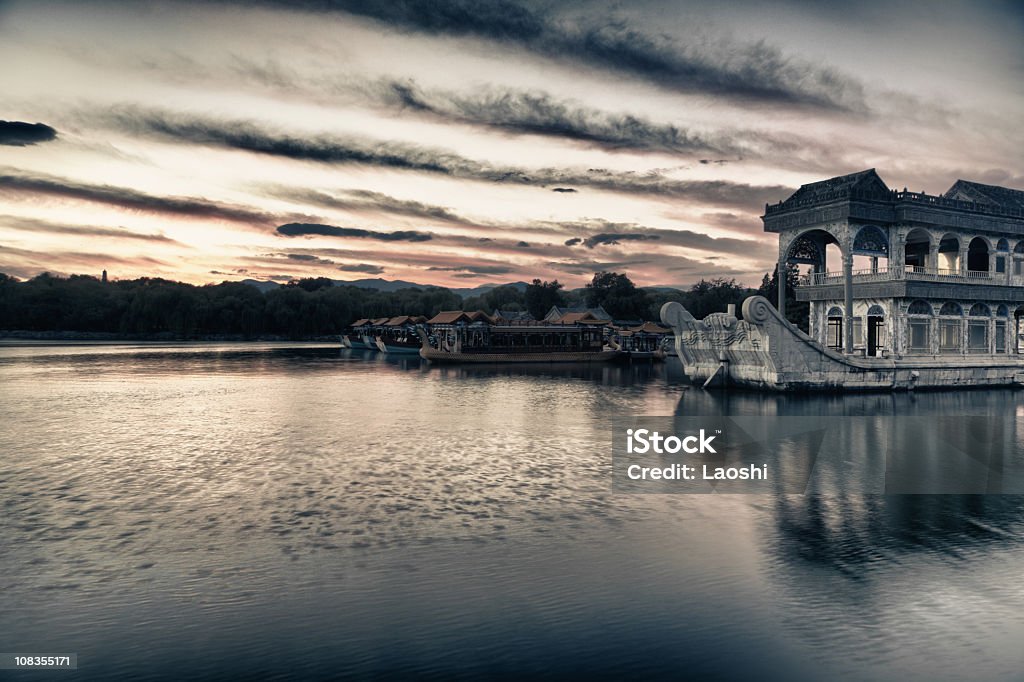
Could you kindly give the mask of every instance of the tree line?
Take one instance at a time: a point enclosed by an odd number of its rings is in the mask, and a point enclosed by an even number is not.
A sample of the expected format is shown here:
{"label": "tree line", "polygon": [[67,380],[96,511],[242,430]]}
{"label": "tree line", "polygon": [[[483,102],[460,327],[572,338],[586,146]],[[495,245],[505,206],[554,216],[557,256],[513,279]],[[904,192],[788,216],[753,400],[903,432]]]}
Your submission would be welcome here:
{"label": "tree line", "polygon": [[[689,290],[639,288],[624,274],[600,271],[585,288],[567,292],[560,282],[535,280],[523,289],[509,284],[465,300],[446,288],[429,286],[389,292],[338,284],[327,278],[303,278],[264,292],[248,283],[228,282],[200,286],[156,278],[107,281],[84,275],[61,277],[45,273],[23,282],[0,272],[0,330],[36,332],[78,332],[142,337],[198,338],[227,336],[245,338],[273,336],[292,339],[338,335],[357,319],[387,317],[406,314],[431,317],[443,310],[526,310],[540,320],[552,306],[602,306],[615,320],[658,320],[660,307],[669,300],[679,301],[698,319],[758,292],[775,301],[770,275],[756,292],[727,279],[702,280]],[[789,316],[800,313],[787,307]]]}

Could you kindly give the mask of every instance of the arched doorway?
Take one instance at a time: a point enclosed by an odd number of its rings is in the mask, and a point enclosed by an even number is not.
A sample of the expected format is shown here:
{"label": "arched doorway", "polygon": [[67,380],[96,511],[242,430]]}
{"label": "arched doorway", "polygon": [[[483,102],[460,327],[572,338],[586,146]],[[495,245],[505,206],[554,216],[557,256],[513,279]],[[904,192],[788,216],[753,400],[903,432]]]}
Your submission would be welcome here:
{"label": "arched doorway", "polygon": [[940,241],[938,249],[938,268],[939,274],[960,274],[960,240],[955,234],[947,233]]}
{"label": "arched doorway", "polygon": [[859,229],[854,238],[852,250],[853,258],[853,270],[858,271],[867,271],[872,274],[884,274],[888,271],[889,248],[889,242],[887,233],[879,227],[872,225],[867,225]]}
{"label": "arched doorway", "polygon": [[908,233],[905,243],[905,265],[908,271],[923,273],[932,265],[929,261],[932,239],[928,231],[921,228],[915,228]]}
{"label": "arched doorway", "polygon": [[[831,233],[822,229],[812,229],[801,233],[789,242],[788,246],[783,246],[775,275],[777,309],[780,313],[807,333],[811,333],[810,324],[810,304],[806,302],[796,303],[790,311],[786,291],[802,285],[843,284],[842,257],[838,241]],[[830,262],[835,268],[829,268]]]}
{"label": "arched doorway", "polygon": [[990,250],[988,242],[984,239],[980,237],[976,237],[969,242],[967,257],[967,268],[968,274],[981,273],[989,274],[989,256]]}
{"label": "arched doorway", "polygon": [[867,314],[867,355],[870,357],[878,357],[882,355],[882,351],[885,347],[885,331],[884,322],[885,316],[883,308],[878,305],[873,305],[869,307]]}

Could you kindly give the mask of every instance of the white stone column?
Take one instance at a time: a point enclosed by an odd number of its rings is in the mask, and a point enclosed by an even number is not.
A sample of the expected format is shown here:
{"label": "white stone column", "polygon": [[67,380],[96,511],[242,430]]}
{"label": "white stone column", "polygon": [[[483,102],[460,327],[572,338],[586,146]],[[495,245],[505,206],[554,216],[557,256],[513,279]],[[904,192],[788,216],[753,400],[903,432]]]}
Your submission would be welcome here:
{"label": "white stone column", "polygon": [[786,291],[787,275],[786,260],[783,256],[778,262],[777,267],[777,282],[778,286],[777,299],[777,310],[782,317],[785,317]]}
{"label": "white stone column", "polygon": [[853,351],[853,277],[852,273],[853,259],[852,253],[848,248],[843,254],[842,258],[844,278],[844,352],[851,355]]}

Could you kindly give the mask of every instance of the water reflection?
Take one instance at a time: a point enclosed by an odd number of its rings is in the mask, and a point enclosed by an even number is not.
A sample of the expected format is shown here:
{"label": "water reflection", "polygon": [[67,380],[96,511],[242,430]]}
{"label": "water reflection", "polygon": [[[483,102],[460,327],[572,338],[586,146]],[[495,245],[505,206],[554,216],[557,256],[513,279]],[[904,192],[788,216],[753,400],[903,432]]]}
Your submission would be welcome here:
{"label": "water reflection", "polygon": [[1007,679],[1024,669],[1024,595],[1018,586],[1024,536],[1021,499],[1013,496],[889,496],[864,493],[885,444],[869,429],[851,426],[823,461],[819,486],[806,495],[616,495],[610,490],[610,416],[759,415],[828,418],[898,415],[926,419],[959,414],[1006,418],[1008,427],[990,445],[1019,440],[1013,425],[1022,398],[1012,391],[815,396],[706,392],[684,386],[678,364],[439,367],[408,357],[308,346],[217,344],[167,347],[0,349],[0,505],[1,644],[35,650],[42,645],[77,651],[84,666],[75,679],[265,677],[509,677],[519,675],[749,679]]}

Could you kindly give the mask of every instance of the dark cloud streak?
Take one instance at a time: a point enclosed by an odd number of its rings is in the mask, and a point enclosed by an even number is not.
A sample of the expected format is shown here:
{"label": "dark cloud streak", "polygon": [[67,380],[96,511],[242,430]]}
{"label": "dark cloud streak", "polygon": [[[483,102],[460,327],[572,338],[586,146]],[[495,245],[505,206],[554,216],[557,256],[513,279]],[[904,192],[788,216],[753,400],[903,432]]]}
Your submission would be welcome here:
{"label": "dark cloud streak", "polygon": [[248,208],[196,198],[182,197],[160,197],[126,188],[107,185],[91,185],[51,176],[0,174],[0,194],[22,196],[31,194],[103,204],[122,209],[195,218],[209,218],[249,224],[267,224],[271,216]]}
{"label": "dark cloud streak", "polygon": [[29,123],[17,121],[10,121],[0,120],[0,145],[19,146],[26,146],[54,140],[57,136],[57,130],[43,123]]}
{"label": "dark cloud streak", "polygon": [[340,12],[367,18],[395,28],[432,35],[480,38],[524,49],[544,57],[639,78],[663,88],[682,93],[701,94],[766,104],[816,107],[824,110],[866,112],[863,85],[857,80],[833,69],[787,55],[763,41],[744,43],[698,35],[685,43],[664,35],[651,35],[633,26],[627,18],[611,17],[599,23],[593,16],[577,14],[561,17],[551,10],[533,8],[506,0],[482,3],[471,0],[409,0],[379,3],[356,0],[308,0],[301,2],[266,0],[262,4],[284,9],[302,9],[313,12]]}
{"label": "dark cloud streak", "polygon": [[792,194],[793,188],[778,186],[755,186],[725,181],[677,180],[657,172],[637,173],[595,169],[522,168],[497,166],[463,157],[448,151],[400,143],[368,144],[321,136],[295,136],[267,131],[249,121],[218,121],[182,114],[125,108],[107,116],[110,123],[136,134],[182,142],[240,150],[286,158],[336,164],[355,164],[394,169],[435,173],[458,179],[545,187],[554,186],[584,186],[617,193],[686,199],[706,204],[744,207],[759,206]]}
{"label": "dark cloud streak", "polygon": [[323,236],[361,238],[370,239],[380,241],[395,241],[418,242],[428,241],[433,238],[431,234],[422,232],[409,230],[389,232],[379,232],[359,228],[341,227],[332,225],[309,223],[289,223],[276,228],[277,233],[287,237],[316,235]]}

